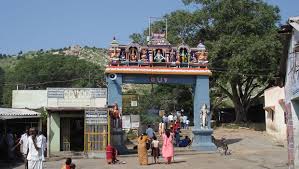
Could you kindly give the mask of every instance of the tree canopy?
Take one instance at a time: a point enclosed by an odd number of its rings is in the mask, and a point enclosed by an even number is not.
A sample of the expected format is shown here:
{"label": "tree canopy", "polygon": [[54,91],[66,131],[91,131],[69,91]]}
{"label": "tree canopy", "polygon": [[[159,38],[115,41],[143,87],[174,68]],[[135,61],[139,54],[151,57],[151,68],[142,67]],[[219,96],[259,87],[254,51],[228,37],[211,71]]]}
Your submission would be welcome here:
{"label": "tree canopy", "polygon": [[34,58],[25,59],[21,61],[15,66],[13,74],[13,80],[21,86],[28,88],[33,88],[44,89],[47,87],[95,87],[104,86],[103,70],[101,70],[98,66],[87,61],[76,57],[71,56],[55,55],[49,54],[45,54]]}
{"label": "tree canopy", "polygon": [[[164,16],[168,21],[168,40],[175,45],[184,42],[192,46],[197,45],[200,40],[203,39],[209,51],[209,67],[213,72],[211,86],[218,89],[213,91],[222,92],[214,94],[215,98],[224,94],[231,100],[234,105],[236,114],[236,122],[243,122],[247,121],[246,115],[250,106],[262,95],[264,89],[272,85],[277,72],[279,57],[281,49],[281,43],[277,32],[278,28],[277,26],[280,18],[278,7],[272,6],[261,0],[182,0],[186,4],[195,4],[199,7],[192,12],[179,10]],[[154,22],[152,26],[154,31],[163,27],[163,21]],[[148,34],[146,29],[144,35]]]}
{"label": "tree canopy", "polygon": [[79,59],[78,57],[72,56],[57,55],[48,53],[43,53],[31,58],[20,58],[16,65],[9,69],[4,72],[5,76],[5,85],[2,89],[3,89],[1,94],[1,85],[0,83],[0,97],[2,93],[3,105],[8,106],[11,104],[11,90],[18,88],[21,89],[45,89],[48,87],[104,87],[106,86],[103,68],[97,64],[92,63],[83,59]]}

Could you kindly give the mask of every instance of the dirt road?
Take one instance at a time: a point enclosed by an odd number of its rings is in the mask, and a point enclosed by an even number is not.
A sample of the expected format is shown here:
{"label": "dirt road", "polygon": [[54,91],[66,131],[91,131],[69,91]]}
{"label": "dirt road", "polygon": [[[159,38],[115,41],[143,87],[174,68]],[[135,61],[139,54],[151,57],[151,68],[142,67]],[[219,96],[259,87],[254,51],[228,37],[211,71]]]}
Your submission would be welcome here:
{"label": "dirt road", "polygon": [[[194,151],[187,151],[177,152],[175,158],[175,163],[170,165],[162,164],[153,164],[146,166],[139,166],[138,164],[136,155],[125,156],[119,157],[120,160],[125,162],[127,164],[107,165],[105,159],[75,159],[73,160],[79,169],[111,169],[115,168],[130,169],[148,168],[173,169],[287,169],[287,152],[286,148],[280,146],[269,136],[264,132],[255,131],[246,129],[229,129],[219,128],[214,131],[216,138],[220,138],[224,136],[227,140],[229,144],[229,148],[232,152],[232,154],[228,156],[223,156],[218,153],[209,154],[193,152]],[[45,169],[59,169],[64,162],[64,159],[59,161],[50,161],[45,163]],[[19,166],[15,169],[23,169],[23,166]],[[148,162],[152,162],[151,156]]]}

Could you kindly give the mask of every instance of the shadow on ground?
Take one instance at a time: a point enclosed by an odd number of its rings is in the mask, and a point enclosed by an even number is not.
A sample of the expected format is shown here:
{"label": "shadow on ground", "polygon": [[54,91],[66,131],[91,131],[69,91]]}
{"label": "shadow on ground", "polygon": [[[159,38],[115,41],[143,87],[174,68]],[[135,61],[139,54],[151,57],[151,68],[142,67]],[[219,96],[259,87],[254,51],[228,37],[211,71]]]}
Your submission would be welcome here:
{"label": "shadow on ground", "polygon": [[242,141],[242,138],[235,138],[233,139],[226,139],[225,141],[228,145],[236,143]]}
{"label": "shadow on ground", "polygon": [[187,162],[183,160],[179,160],[177,161],[173,161],[169,164],[166,164],[166,162],[152,163],[147,164],[149,165],[167,165],[176,164],[183,163]]}
{"label": "shadow on ground", "polygon": [[0,169],[11,169],[24,165],[24,163],[20,162],[14,162],[16,163],[10,162],[0,162]]}

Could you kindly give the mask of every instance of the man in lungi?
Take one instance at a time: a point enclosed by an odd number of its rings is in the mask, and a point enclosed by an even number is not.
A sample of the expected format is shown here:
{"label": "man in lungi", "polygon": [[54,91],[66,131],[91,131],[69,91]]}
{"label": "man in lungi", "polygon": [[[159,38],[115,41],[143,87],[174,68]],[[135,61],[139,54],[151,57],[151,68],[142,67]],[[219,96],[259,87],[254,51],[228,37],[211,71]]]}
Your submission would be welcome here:
{"label": "man in lungi", "polygon": [[30,134],[29,138],[28,139],[28,151],[27,155],[28,165],[28,169],[43,169],[43,165],[42,154],[43,153],[42,146],[42,140],[37,138],[37,132],[36,128],[30,128],[29,132]]}

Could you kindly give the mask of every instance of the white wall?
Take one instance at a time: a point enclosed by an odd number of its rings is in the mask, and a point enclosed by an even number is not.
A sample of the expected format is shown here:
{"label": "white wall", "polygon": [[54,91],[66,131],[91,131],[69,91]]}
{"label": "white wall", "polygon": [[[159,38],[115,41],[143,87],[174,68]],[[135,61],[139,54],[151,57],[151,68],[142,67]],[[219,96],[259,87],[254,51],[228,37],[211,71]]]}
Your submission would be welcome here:
{"label": "white wall", "polygon": [[[285,91],[286,101],[286,105],[291,107],[290,108],[290,113],[291,115],[289,121],[288,119],[289,131],[289,141],[288,145],[289,157],[289,161],[294,160],[294,163],[295,167],[293,168],[299,168],[299,115],[299,100],[298,102],[299,94],[299,73],[298,68],[299,64],[298,59],[299,61],[299,55],[294,52],[294,48],[295,46],[299,41],[299,31],[293,28],[292,37],[290,40],[289,52],[288,57],[286,76]],[[297,29],[299,25],[295,22],[293,22],[293,24],[297,24]]]}
{"label": "white wall", "polygon": [[273,115],[273,119],[272,121],[271,113],[265,110],[266,129],[267,133],[271,135],[278,141],[284,144],[285,146],[287,143],[287,137],[286,130],[287,125],[285,123],[285,116],[284,111],[279,102],[280,99],[285,99],[285,97],[284,88],[276,87],[272,87],[272,88],[265,90],[264,97],[265,95],[265,107],[274,107]]}
{"label": "white wall", "polygon": [[[21,108],[38,109],[43,107],[54,108],[82,108],[95,107],[102,108],[106,106],[107,98],[106,93],[107,95],[107,89],[91,88],[59,88],[57,93],[56,88],[48,88],[48,90],[13,90],[12,104],[12,108]],[[52,90],[52,94],[49,98],[49,89]]]}
{"label": "white wall", "polygon": [[12,108],[22,108],[37,109],[48,106],[47,105],[47,90],[13,90],[12,97]]}

